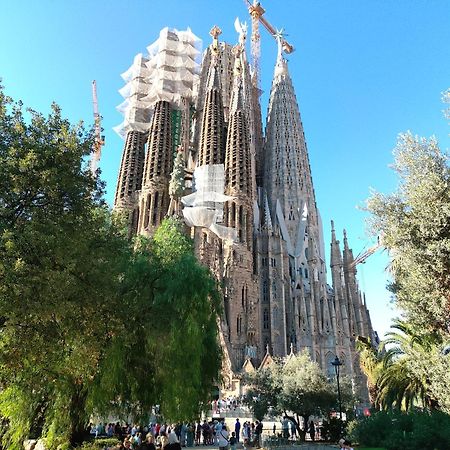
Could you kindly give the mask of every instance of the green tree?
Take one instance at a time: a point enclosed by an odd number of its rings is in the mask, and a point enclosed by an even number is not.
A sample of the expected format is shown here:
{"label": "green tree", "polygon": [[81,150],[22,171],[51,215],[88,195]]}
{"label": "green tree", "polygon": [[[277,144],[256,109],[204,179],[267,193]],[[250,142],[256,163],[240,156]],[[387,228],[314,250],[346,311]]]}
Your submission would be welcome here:
{"label": "green tree", "polygon": [[407,319],[423,330],[448,332],[450,321],[450,264],[450,172],[447,155],[440,151],[438,144],[434,138],[427,140],[407,133],[400,135],[394,152],[395,160],[393,167],[399,177],[399,186],[395,194],[387,195],[374,192],[367,202],[367,209],[372,214],[369,224],[373,233],[382,236],[382,245],[388,249],[391,261],[390,268],[393,278],[391,289],[400,308],[404,309]]}
{"label": "green tree", "polygon": [[375,409],[379,409],[379,379],[384,366],[383,356],[384,354],[382,344],[376,349],[370,339],[370,338],[358,336],[356,340],[356,347],[359,353],[360,368],[366,377],[367,381],[367,387],[369,395],[369,400],[371,404]]}
{"label": "green tree", "polygon": [[169,221],[163,226],[153,240],[134,243],[128,240],[104,204],[102,182],[92,178],[85,162],[92,146],[92,138],[81,125],[73,126],[63,117],[55,104],[48,118],[29,110],[30,120],[25,120],[21,103],[15,104],[0,91],[0,385],[0,415],[9,424],[3,437],[3,445],[18,450],[24,438],[44,436],[51,448],[62,442],[78,443],[82,441],[90,415],[95,411],[123,407],[121,411],[144,415],[152,404],[161,404],[167,418],[191,417],[208,397],[209,389],[219,370],[220,353],[217,342],[216,316],[219,304],[216,286],[209,272],[195,261],[191,242],[181,234],[179,225]]}
{"label": "green tree", "polygon": [[436,409],[439,405],[430,390],[430,381],[426,375],[414,369],[413,361],[426,357],[432,349],[441,344],[441,339],[439,335],[419,334],[410,323],[397,319],[391,327],[394,331],[389,332],[384,343],[388,348],[384,356],[384,367],[380,374],[378,382],[380,391],[379,400],[384,408],[395,408],[408,411],[417,406],[431,410]]}
{"label": "green tree", "polygon": [[3,389],[0,395],[0,413],[11,422],[4,439],[10,447],[18,446],[21,440],[30,433],[38,435],[42,433],[50,438],[64,435],[73,442],[81,440],[87,419],[85,408],[86,386],[95,375],[96,368],[111,334],[119,324],[108,313],[111,305],[118,305],[119,274],[123,271],[130,249],[112,222],[101,198],[103,186],[91,177],[82,160],[90,153],[92,139],[80,125],[74,126],[61,117],[60,109],[54,104],[49,118],[30,110],[30,121],[24,120],[21,103],[15,104],[0,92],[0,315],[2,319],[0,339],[0,379]]}
{"label": "green tree", "polygon": [[[330,409],[337,404],[337,400],[335,382],[327,380],[317,363],[310,360],[309,353],[305,350],[300,353],[285,360],[276,360],[273,364],[250,375],[247,381],[250,387],[246,398],[247,402],[254,412],[258,409],[258,415],[261,419],[268,411],[270,407],[274,413],[286,415],[295,425],[300,436],[304,439],[306,430],[300,428],[300,418],[303,418],[303,425],[307,424],[310,416],[317,413],[327,414]],[[344,396],[346,401],[350,396],[345,388]]]}
{"label": "green tree", "polygon": [[136,417],[147,417],[153,405],[158,404],[165,419],[173,421],[197,418],[204,402],[208,400],[218,376],[221,365],[221,352],[218,342],[217,318],[220,312],[220,300],[215,280],[208,269],[197,262],[194,254],[192,241],[183,233],[183,223],[174,217],[163,221],[152,240],[139,239],[133,259],[131,273],[125,277],[122,297],[127,308],[123,312],[131,320],[111,342],[111,351],[102,366],[91,401],[93,407],[103,414],[111,411],[111,397],[108,393],[113,393],[116,414],[130,414]]}

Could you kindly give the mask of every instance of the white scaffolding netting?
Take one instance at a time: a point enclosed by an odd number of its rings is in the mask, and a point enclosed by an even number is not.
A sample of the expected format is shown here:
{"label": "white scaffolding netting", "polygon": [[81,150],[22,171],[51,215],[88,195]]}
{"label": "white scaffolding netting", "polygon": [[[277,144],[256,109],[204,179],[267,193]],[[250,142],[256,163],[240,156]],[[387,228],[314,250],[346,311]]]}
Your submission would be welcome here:
{"label": "white scaffolding netting", "polygon": [[150,89],[149,78],[150,72],[146,65],[149,60],[140,53],[135,56],[133,63],[129,69],[120,76],[128,83],[118,91],[125,99],[116,109],[123,114],[124,118],[122,123],[113,129],[124,139],[128,131],[135,131],[146,132],[150,124],[151,114],[151,110],[148,104],[142,100]]}
{"label": "white scaffolding netting", "polygon": [[169,102],[176,109],[180,109],[184,99],[193,100],[195,87],[198,83],[201,55],[201,40],[192,33],[190,29],[182,31],[166,28],[160,31],[159,39],[147,47],[148,55],[138,54],[134,59],[132,66],[121,75],[126,83],[118,92],[126,99],[116,108],[124,115],[124,121],[113,129],[124,138],[128,131],[138,131],[145,132],[149,129],[152,112],[155,103],[161,100]]}
{"label": "white scaffolding netting", "polygon": [[184,205],[183,214],[187,225],[208,228],[220,238],[225,240],[232,241],[237,240],[237,231],[233,228],[224,226],[219,223],[223,221],[223,206],[225,202],[234,198],[224,194],[225,181],[224,164],[217,164],[215,165],[205,165],[197,167],[194,172],[194,178],[195,192],[186,196],[182,197],[181,201]]}

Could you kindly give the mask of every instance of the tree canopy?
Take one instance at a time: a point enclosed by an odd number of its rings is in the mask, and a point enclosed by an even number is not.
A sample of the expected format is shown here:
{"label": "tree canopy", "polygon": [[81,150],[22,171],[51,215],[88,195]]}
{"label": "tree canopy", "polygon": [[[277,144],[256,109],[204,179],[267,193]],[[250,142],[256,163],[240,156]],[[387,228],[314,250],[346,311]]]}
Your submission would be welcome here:
{"label": "tree canopy", "polygon": [[167,419],[192,418],[207,399],[220,369],[220,349],[218,345],[216,319],[219,309],[218,294],[213,276],[194,257],[191,243],[175,219],[164,223],[153,239],[129,241],[123,228],[104,203],[102,182],[90,174],[86,161],[92,147],[92,136],[81,124],[74,126],[62,117],[59,107],[54,104],[48,117],[30,110],[25,117],[21,103],[14,103],[0,90],[0,384],[0,416],[9,423],[2,442],[10,448],[20,448],[23,438],[44,436],[50,448],[69,441],[74,444],[82,440],[91,413],[95,412],[142,415],[149,414],[151,405],[160,404]]}
{"label": "tree canopy", "polygon": [[[384,354],[374,350],[371,355],[369,350],[360,346],[362,367],[368,375],[373,375],[372,384],[375,389],[377,406],[385,408],[410,409],[415,405],[432,410],[437,408],[450,413],[450,396],[448,392],[450,361],[448,354],[450,335],[450,172],[447,153],[441,151],[435,138],[426,139],[406,133],[400,134],[394,152],[394,168],[399,180],[397,191],[388,195],[374,192],[367,202],[367,209],[371,214],[369,225],[371,232],[381,237],[381,243],[389,252],[392,281],[389,287],[398,306],[403,311],[403,319],[395,322],[392,331],[384,343],[388,350]],[[443,102],[450,103],[450,89],[443,93]],[[450,115],[448,108],[443,112],[448,119]]]}
{"label": "tree canopy", "polygon": [[[246,401],[257,418],[261,419],[270,411],[275,414],[288,415],[303,437],[306,430],[301,430],[299,417],[303,418],[305,425],[311,415],[327,415],[330,410],[337,407],[337,393],[335,380],[328,380],[320,369],[319,365],[311,360],[308,351],[304,350],[298,354],[289,356],[286,361],[281,359],[249,375],[246,381],[249,386]],[[354,400],[350,384],[342,377],[342,396],[344,411]]]}
{"label": "tree canopy", "polygon": [[433,137],[428,140],[407,133],[400,135],[394,152],[395,162],[393,166],[399,177],[399,187],[395,193],[388,195],[374,192],[367,202],[367,209],[372,215],[369,223],[372,232],[382,237],[382,243],[389,251],[391,261],[390,268],[393,278],[391,288],[399,307],[405,311],[408,319],[424,330],[440,330],[448,333],[450,325],[450,174],[447,155],[440,151],[437,141]]}

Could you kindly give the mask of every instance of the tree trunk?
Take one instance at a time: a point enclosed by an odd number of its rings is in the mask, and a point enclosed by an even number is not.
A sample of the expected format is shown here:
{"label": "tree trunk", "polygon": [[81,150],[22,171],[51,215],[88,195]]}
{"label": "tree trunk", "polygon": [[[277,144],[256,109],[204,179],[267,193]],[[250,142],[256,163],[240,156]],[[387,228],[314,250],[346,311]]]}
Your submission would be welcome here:
{"label": "tree trunk", "polygon": [[82,384],[73,385],[73,391],[71,396],[69,409],[70,427],[70,444],[74,447],[79,446],[84,441],[89,438],[87,427],[86,412],[86,404],[87,392]]}

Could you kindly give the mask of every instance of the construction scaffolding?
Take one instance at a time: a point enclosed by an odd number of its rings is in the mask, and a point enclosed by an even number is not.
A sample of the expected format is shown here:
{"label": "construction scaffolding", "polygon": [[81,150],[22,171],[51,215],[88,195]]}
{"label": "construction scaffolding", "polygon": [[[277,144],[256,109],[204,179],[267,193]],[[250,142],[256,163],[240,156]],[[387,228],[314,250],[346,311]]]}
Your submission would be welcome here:
{"label": "construction scaffolding", "polygon": [[147,132],[150,126],[153,107],[159,101],[168,101],[172,108],[179,110],[184,108],[185,100],[193,101],[194,93],[199,78],[201,53],[201,40],[188,29],[183,31],[166,28],[160,31],[160,36],[154,43],[147,47],[148,54],[144,56],[142,53],[136,55],[130,68],[121,75],[126,83],[118,92],[126,99],[116,109],[124,115],[124,121],[113,129],[124,139],[129,131]]}
{"label": "construction scaffolding", "polygon": [[194,172],[194,184],[195,190],[192,194],[182,197],[181,201],[184,205],[183,213],[187,226],[193,226],[207,228],[213,232],[220,238],[229,241],[235,241],[237,238],[237,230],[233,228],[224,226],[220,224],[223,220],[223,208],[226,201],[233,200],[234,197],[230,196],[224,194],[225,181],[224,164],[212,164],[197,167]]}

